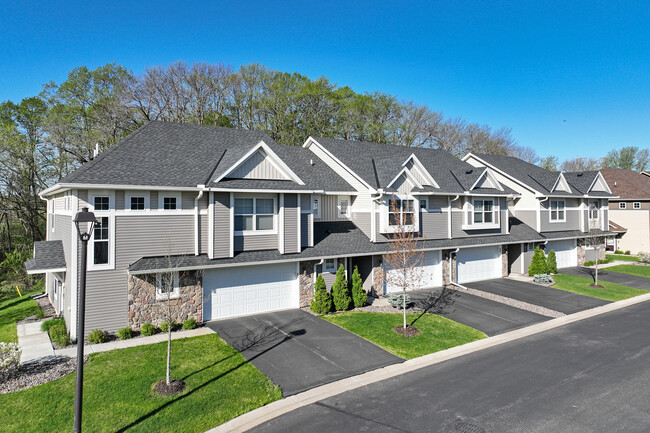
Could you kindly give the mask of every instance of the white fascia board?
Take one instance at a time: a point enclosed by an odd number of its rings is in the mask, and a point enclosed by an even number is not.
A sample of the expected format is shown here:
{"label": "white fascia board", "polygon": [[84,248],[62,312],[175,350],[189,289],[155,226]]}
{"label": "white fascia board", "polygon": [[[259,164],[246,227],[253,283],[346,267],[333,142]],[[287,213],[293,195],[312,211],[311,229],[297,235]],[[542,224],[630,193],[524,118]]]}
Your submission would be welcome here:
{"label": "white fascia board", "polygon": [[502,186],[498,181],[491,171],[490,168],[486,167],[482,174],[480,175],[476,181],[472,186],[470,189],[471,190],[475,189],[477,184],[485,177],[488,177],[490,181],[494,183],[500,191],[504,191],[503,187]]}
{"label": "white fascia board", "polygon": [[201,186],[193,187],[165,186],[135,185],[113,184],[94,184],[72,183],[58,183],[51,187],[44,190],[39,193],[40,196],[45,196],[57,192],[72,189],[106,189],[135,190],[158,191],[198,191],[202,190]]}
{"label": "white fascia board", "polygon": [[373,193],[375,193],[378,191],[372,187],[366,182],[358,175],[341,161],[322,145],[316,141],[313,137],[310,136],[303,145],[303,148],[308,148],[312,145],[316,145],[318,147],[342,167],[347,171],[361,183]]}
{"label": "white fascia board", "polygon": [[407,179],[412,185],[417,187],[419,188],[423,188],[423,187],[415,178],[405,166],[397,175],[387,186],[387,188],[389,188],[404,174],[406,175]]}
{"label": "white fascia board", "polygon": [[592,182],[589,188],[588,189],[587,194],[589,193],[594,186],[596,182],[600,177],[607,189],[607,193],[608,192],[611,194],[613,194],[609,186],[601,172],[599,171]]}
{"label": "white fascia board", "polygon": [[413,160],[418,169],[425,178],[431,182],[431,186],[434,186],[435,188],[439,188],[439,186],[432,176],[420,161],[415,154],[412,153],[406,161],[402,164],[402,168],[406,166],[410,160]]}
{"label": "white fascia board", "polygon": [[218,182],[235,170],[252,155],[260,149],[263,149],[267,156],[271,158],[271,162],[282,172],[282,174],[299,184],[304,186],[304,183],[278,156],[264,141],[261,141],[253,147],[243,156],[216,179],[212,182],[214,183]]}
{"label": "white fascia board", "polygon": [[520,186],[533,193],[540,196],[545,196],[544,194],[537,190],[527,185],[500,169],[490,164],[473,154],[469,153],[464,157],[461,160],[465,162],[471,157],[480,162],[489,168],[509,179]]}
{"label": "white fascia board", "polygon": [[54,273],[61,272],[66,272],[66,268],[56,268],[52,269],[39,269],[27,270],[27,274],[31,275],[36,274]]}
{"label": "white fascia board", "polygon": [[231,192],[235,193],[239,192],[244,193],[282,193],[305,194],[311,194],[315,192],[314,190],[285,190],[271,189],[251,188],[247,189],[239,188],[230,188],[214,187],[210,187],[205,190],[212,192]]}

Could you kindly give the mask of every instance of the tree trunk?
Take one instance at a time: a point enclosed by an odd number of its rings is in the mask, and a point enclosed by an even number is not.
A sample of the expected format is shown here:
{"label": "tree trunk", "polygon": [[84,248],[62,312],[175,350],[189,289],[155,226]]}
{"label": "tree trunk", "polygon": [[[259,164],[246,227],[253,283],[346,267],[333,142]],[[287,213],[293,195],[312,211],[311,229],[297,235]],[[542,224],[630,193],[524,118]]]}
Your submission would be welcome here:
{"label": "tree trunk", "polygon": [[167,301],[168,309],[167,319],[168,331],[168,344],[167,351],[166,374],[166,382],[168,386],[170,383],[170,374],[171,352],[171,339],[172,335],[171,316],[171,295],[169,292]]}
{"label": "tree trunk", "polygon": [[406,331],[407,326],[406,321],[406,291],[404,288],[403,299],[403,327]]}
{"label": "tree trunk", "polygon": [[599,249],[600,249],[598,245],[596,248],[596,253],[597,255],[595,263],[596,263],[595,282],[596,287],[598,284],[598,270],[600,253]]}

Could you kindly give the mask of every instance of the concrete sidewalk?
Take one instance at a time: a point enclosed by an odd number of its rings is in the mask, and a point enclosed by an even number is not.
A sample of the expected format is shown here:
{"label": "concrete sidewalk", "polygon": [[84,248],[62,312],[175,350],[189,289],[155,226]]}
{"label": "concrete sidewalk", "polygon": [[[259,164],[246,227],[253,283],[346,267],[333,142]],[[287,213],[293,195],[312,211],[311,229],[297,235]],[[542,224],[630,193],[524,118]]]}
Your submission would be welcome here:
{"label": "concrete sidewalk", "polygon": [[48,358],[55,356],[48,334],[45,332],[41,331],[41,325],[45,320],[22,324],[17,325],[18,344],[22,350],[20,362],[25,363]]}

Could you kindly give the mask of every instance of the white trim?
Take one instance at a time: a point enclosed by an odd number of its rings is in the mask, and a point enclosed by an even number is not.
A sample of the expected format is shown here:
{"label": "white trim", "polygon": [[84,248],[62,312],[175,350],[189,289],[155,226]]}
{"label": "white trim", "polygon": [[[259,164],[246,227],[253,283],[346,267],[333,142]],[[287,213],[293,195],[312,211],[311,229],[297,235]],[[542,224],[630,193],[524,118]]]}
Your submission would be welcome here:
{"label": "white trim", "polygon": [[[73,219],[70,220],[71,232],[71,250],[70,257],[71,261],[70,266],[70,315],[71,321],[68,325],[70,332],[71,339],[76,339],[77,323],[77,311],[78,271],[79,249],[78,234]],[[79,209],[79,203],[78,192],[76,189],[71,204],[73,209]]]}
{"label": "white trim", "polygon": [[64,272],[68,269],[64,268],[55,268],[51,269],[47,268],[49,269],[37,269],[27,270],[27,274],[29,275],[38,274],[44,274],[51,273]]}
{"label": "white trim", "polygon": [[313,247],[314,245],[314,238],[313,240],[314,232],[314,226],[313,221],[314,223],[314,218],[313,214],[309,214],[308,219],[308,223],[310,228],[309,233],[308,247]]}
{"label": "white trim", "polygon": [[[547,208],[549,216],[549,223],[553,224],[558,223],[564,223],[567,221],[567,217],[566,200],[562,199],[549,199],[548,202],[548,208]],[[563,218],[561,219],[557,219],[553,220],[552,217],[552,207],[551,203],[553,202],[557,202],[558,204],[558,208],[555,212],[559,212],[559,203],[562,202],[563,204],[562,210],[563,214]],[[541,202],[540,205],[541,207]]]}
{"label": "white trim", "polygon": [[562,189],[562,191],[570,193],[572,193],[572,191],[569,184],[563,174],[563,173],[560,172],[552,188],[551,187],[551,192],[555,191],[557,187],[559,187],[560,182],[561,180],[566,188],[567,189]]}
{"label": "white trim", "polygon": [[371,242],[376,242],[377,238],[377,217],[376,219],[378,209],[376,209],[377,205],[376,200],[371,197],[371,212],[370,210],[371,216],[371,231],[370,229],[371,234],[370,238]]}
{"label": "white trim", "polygon": [[264,141],[261,141],[251,149],[221,175],[212,182],[217,183],[218,182],[234,171],[257,151],[261,148],[263,149],[267,156],[271,158],[270,161],[276,164],[279,171],[284,175],[300,185],[304,185],[304,183],[272,150]]}
{"label": "white trim", "polygon": [[282,192],[279,196],[279,207],[278,216],[279,220],[278,233],[279,231],[278,240],[278,249],[281,254],[285,254],[284,235],[284,220],[285,222],[284,215],[285,210],[284,207],[284,195]]}
{"label": "white trim", "polygon": [[623,201],[619,202],[618,203],[618,209],[622,210],[626,210],[627,208],[627,202]]}
{"label": "white trim", "polygon": [[[641,202],[639,201],[635,201],[637,202],[633,202],[633,206],[632,209],[637,210],[641,209]],[[638,208],[637,206],[638,204]]]}
{"label": "white trim", "polygon": [[[337,199],[337,216],[340,217],[344,217],[349,218],[350,216],[351,201],[349,196],[338,196]],[[346,212],[341,212],[342,206],[342,201],[347,201]]]}
{"label": "white trim", "polygon": [[[158,195],[158,211],[161,212],[163,211],[179,213],[182,209],[182,196],[181,192],[177,191],[161,191]],[[164,198],[176,198],[176,209],[164,209]]]}
{"label": "white trim", "polygon": [[[115,244],[116,240],[115,223],[115,191],[91,190],[88,193],[88,206],[90,211],[94,213],[97,218],[104,217],[108,217],[108,263],[104,264],[94,264],[94,253],[95,231],[88,242],[87,267],[87,271],[110,270],[115,270]],[[94,204],[95,197],[109,197],[109,210],[96,210]]]}
{"label": "white trim", "polygon": [[208,257],[213,260],[214,257],[214,193],[209,191],[208,216]]}
{"label": "white trim", "polygon": [[470,153],[465,156],[461,160],[465,162],[470,158],[473,158],[498,173],[509,179],[515,183],[528,190],[529,191],[539,195],[543,195],[542,193],[525,184],[517,179],[513,178],[512,176],[507,173],[488,163],[470,152]]}
{"label": "white trim", "polygon": [[297,252],[300,252],[302,249],[302,235],[301,230],[302,222],[301,203],[301,199],[300,195],[297,195],[297,205],[296,209],[297,215]]}
{"label": "white trim", "polygon": [[[132,212],[141,214],[146,211],[150,210],[150,191],[138,191],[134,190],[132,191],[125,191],[124,206],[123,210],[130,213]],[[144,197],[144,210],[131,210],[131,199],[135,197]]]}
{"label": "white trim", "polygon": [[485,167],[484,171],[481,174],[471,187],[470,191],[476,188],[476,185],[485,177],[487,177],[490,181],[496,185],[496,189],[501,190],[499,191],[504,191],[504,189],[493,174],[491,172],[490,168],[486,167]]}
{"label": "white trim", "polygon": [[141,185],[107,184],[95,184],[73,183],[58,183],[46,189],[45,189],[38,194],[42,196],[51,194],[61,189],[65,190],[70,189],[90,189],[129,190],[136,190],[163,191],[167,190],[190,191],[196,191],[207,189],[203,186],[199,187],[158,186]]}
{"label": "white trim", "polygon": [[[155,295],[156,301],[163,301],[168,299],[168,298],[167,295],[161,292],[161,284],[162,274],[167,272],[160,272],[156,274],[156,284]],[[177,270],[174,274],[174,285],[173,290],[170,295],[169,299],[176,299],[180,297],[179,273]]]}
{"label": "white trim", "polygon": [[600,178],[605,186],[608,193],[613,194],[609,186],[604,177],[600,171],[598,171],[597,174],[588,189],[587,194],[590,192],[595,185],[596,181]]}
{"label": "white trim", "polygon": [[194,235],[195,255],[200,255],[200,224],[199,217],[200,213],[199,208],[199,201],[203,196],[204,192],[201,190],[197,196],[194,200],[194,226],[195,230]]}
{"label": "white trim", "polygon": [[[321,217],[321,212],[322,204],[321,197],[313,194],[311,196],[311,204],[310,202],[311,207],[311,211],[316,219],[320,219]],[[314,202],[318,202],[318,206],[316,207],[314,206]]]}
{"label": "white trim", "polygon": [[426,178],[430,183],[430,185],[436,188],[440,188],[439,186],[433,177],[424,166],[413,152],[402,165],[404,168],[412,158],[414,162],[414,166],[419,170],[421,175]]}
{"label": "white trim", "polygon": [[229,220],[230,224],[229,235],[230,239],[229,240],[229,256],[234,258],[234,206],[234,193],[230,192],[230,199]]}
{"label": "white trim", "polygon": [[[253,230],[234,230],[234,234],[238,236],[263,235],[278,234],[278,228],[282,221],[278,221],[278,214],[277,210],[278,206],[277,198],[275,194],[268,196],[236,196],[235,193],[231,193],[231,207],[233,210],[233,230],[234,228],[234,218],[239,215],[234,212],[236,199],[253,199],[253,214],[241,214],[244,215],[253,215]],[[259,230],[256,229],[257,223],[257,215],[270,215],[268,214],[256,214],[256,203],[257,199],[273,199],[273,229]]]}
{"label": "white trim", "polygon": [[403,175],[401,174],[405,174],[407,179],[411,184],[412,186],[416,186],[419,188],[423,188],[423,187],[411,173],[406,167],[404,167],[391,182],[388,183],[387,188],[389,188]]}
{"label": "white trim", "polygon": [[[491,200],[480,198],[474,198],[467,201],[467,215],[462,226],[463,230],[500,229],[502,216],[501,213],[500,201],[498,197],[491,197]],[[475,201],[492,201],[492,208],[491,212],[493,216],[496,215],[496,221],[488,223],[483,222],[479,223],[474,223]],[[482,215],[487,211],[481,211]]]}

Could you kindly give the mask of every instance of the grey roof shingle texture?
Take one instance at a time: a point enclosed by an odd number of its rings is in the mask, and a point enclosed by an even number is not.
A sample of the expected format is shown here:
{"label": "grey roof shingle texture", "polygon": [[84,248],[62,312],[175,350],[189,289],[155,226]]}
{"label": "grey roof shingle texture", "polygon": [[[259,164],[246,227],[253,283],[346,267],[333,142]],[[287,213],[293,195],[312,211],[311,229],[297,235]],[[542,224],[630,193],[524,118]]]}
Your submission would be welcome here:
{"label": "grey roof shingle texture", "polygon": [[34,243],[34,258],[25,262],[25,268],[29,271],[40,270],[49,270],[66,268],[65,256],[62,240],[55,240],[53,241],[40,241]]}

